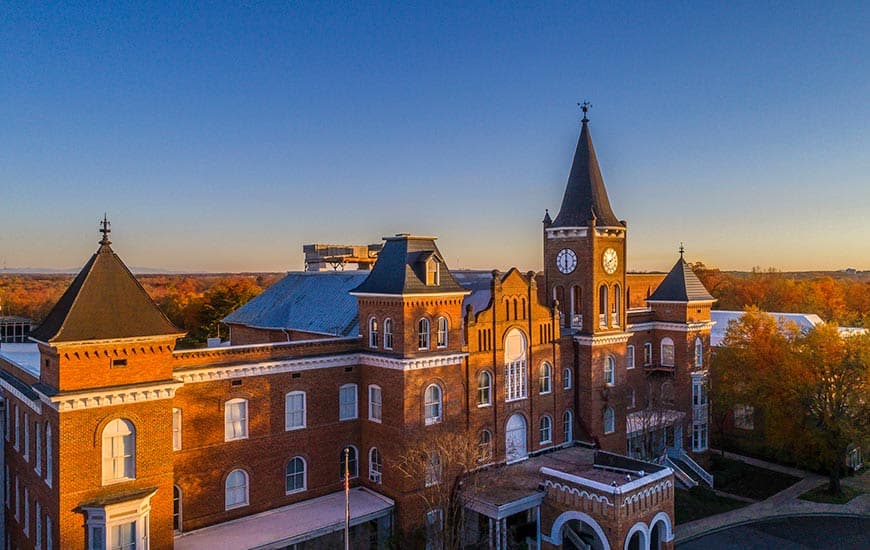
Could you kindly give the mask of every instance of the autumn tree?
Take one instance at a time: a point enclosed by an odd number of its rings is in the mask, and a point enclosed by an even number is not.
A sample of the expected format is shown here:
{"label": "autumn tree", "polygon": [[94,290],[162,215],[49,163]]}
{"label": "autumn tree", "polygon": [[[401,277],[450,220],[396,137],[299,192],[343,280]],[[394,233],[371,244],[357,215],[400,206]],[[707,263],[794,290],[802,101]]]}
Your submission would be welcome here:
{"label": "autumn tree", "polygon": [[429,547],[450,550],[463,547],[467,524],[467,506],[476,491],[483,489],[487,484],[488,472],[478,470],[482,464],[490,461],[492,451],[487,445],[483,445],[460,427],[441,424],[415,430],[404,439],[409,442],[396,464],[396,469],[406,476],[411,484],[418,485],[417,495],[428,513],[425,534]]}
{"label": "autumn tree", "polygon": [[764,415],[766,440],[771,447],[788,453],[805,466],[826,471],[829,477],[829,492],[841,493],[840,480],[845,467],[844,460],[851,444],[867,444],[870,425],[870,404],[867,399],[870,388],[870,334],[842,338],[834,325],[822,324],[803,334],[793,326],[781,325],[771,316],[754,309],[746,312],[740,320],[730,323],[724,340],[713,361],[715,403],[720,407],[736,403],[751,404]]}

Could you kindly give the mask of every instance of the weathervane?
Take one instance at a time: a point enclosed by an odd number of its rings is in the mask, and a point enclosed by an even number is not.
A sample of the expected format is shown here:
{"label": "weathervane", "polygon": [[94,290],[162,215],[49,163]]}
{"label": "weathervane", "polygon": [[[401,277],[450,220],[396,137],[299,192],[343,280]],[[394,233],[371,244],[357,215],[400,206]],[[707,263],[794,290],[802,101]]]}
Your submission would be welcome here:
{"label": "weathervane", "polygon": [[684,251],[685,250],[684,247],[683,242],[680,243],[679,252],[682,260],[683,257]]}
{"label": "weathervane", "polygon": [[110,226],[111,224],[107,217],[106,213],[104,213],[104,218],[100,222],[100,227],[99,231],[103,234],[103,236],[100,242],[101,245],[110,245],[111,241],[109,240],[108,235],[111,231]]}
{"label": "weathervane", "polygon": [[589,120],[587,116],[588,111],[592,106],[592,105],[589,101],[585,101],[581,103],[577,103],[577,104],[581,109],[583,113],[583,118],[581,122],[585,123]]}

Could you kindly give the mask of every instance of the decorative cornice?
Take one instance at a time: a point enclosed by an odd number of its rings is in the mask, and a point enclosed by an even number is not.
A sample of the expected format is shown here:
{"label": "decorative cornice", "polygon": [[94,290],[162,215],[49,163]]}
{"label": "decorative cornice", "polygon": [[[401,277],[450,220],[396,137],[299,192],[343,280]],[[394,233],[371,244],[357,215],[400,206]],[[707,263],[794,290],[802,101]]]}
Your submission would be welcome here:
{"label": "decorative cornice", "polygon": [[556,227],[554,228],[548,228],[545,230],[548,238],[552,239],[559,238],[586,237],[588,233],[588,227]]}
{"label": "decorative cornice", "polygon": [[636,502],[653,494],[661,491],[667,488],[673,488],[673,484],[669,478],[634,494],[629,497],[626,497],[620,507],[626,507],[631,503]]}
{"label": "decorative cornice", "polygon": [[40,399],[59,412],[64,412],[151,401],[173,398],[177,389],[183,385],[181,382],[161,382],[161,383],[123,387],[107,388],[78,392],[65,392],[50,396],[40,393]]}
{"label": "decorative cornice", "polygon": [[70,347],[94,346],[99,347],[106,345],[120,346],[124,344],[154,342],[164,342],[168,340],[179,339],[187,334],[183,332],[162,335],[138,337],[119,338],[113,339],[101,339],[77,341],[46,342],[32,338],[30,339],[36,342],[59,350]]}
{"label": "decorative cornice", "polygon": [[695,332],[710,329],[715,325],[716,321],[706,321],[690,323],[678,323],[658,321],[651,321],[642,323],[629,324],[627,328],[632,331],[655,330],[667,330],[679,332]]}
{"label": "decorative cornice", "polygon": [[26,396],[14,386],[2,378],[0,378],[0,387],[33,410],[38,414],[42,415],[42,405],[40,401],[36,401]]}
{"label": "decorative cornice", "polygon": [[562,480],[572,484],[592,489],[596,491],[614,495],[623,495],[657,481],[667,478],[674,474],[670,468],[664,468],[657,472],[651,473],[622,485],[612,486],[571,474],[545,467],[542,467],[539,472],[544,475]]}
{"label": "decorative cornice", "polygon": [[557,490],[565,493],[572,494],[585,499],[610,506],[614,506],[608,497],[590,492],[547,479],[544,482],[544,486],[548,488],[552,487]]}
{"label": "decorative cornice", "polygon": [[410,298],[416,299],[444,297],[463,296],[471,294],[470,290],[466,291],[459,291],[423,293],[400,293],[396,294],[378,293],[356,292],[348,292],[349,295],[366,298],[368,297],[405,299]]}
{"label": "decorative cornice", "polygon": [[218,364],[198,368],[186,369],[176,369],[173,373],[176,379],[184,383],[208,382],[218,380],[294,372],[317,369],[353,366],[359,364],[358,354],[350,354],[313,357],[263,362],[255,362],[243,364],[223,365]]}
{"label": "decorative cornice", "polygon": [[359,354],[359,362],[364,365],[404,371],[418,370],[422,369],[460,364],[468,355],[468,353],[460,353],[456,354],[414,357],[415,358],[398,358],[369,354]]}
{"label": "decorative cornice", "polygon": [[598,334],[590,336],[586,335],[575,335],[574,340],[579,344],[586,346],[611,345],[614,344],[627,343],[633,334],[632,332],[619,332],[621,333],[609,334]]}

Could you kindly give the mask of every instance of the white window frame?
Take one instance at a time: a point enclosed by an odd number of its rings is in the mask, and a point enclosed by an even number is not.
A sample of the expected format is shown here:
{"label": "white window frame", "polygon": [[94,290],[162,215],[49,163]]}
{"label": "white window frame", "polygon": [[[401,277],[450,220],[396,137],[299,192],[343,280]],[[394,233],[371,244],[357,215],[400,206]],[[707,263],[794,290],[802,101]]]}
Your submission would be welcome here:
{"label": "white window frame", "polygon": [[692,402],[693,406],[700,406],[707,405],[709,399],[705,381],[702,377],[697,379],[693,376],[692,385]]}
{"label": "white window frame", "polygon": [[357,384],[353,383],[341,385],[339,393],[339,421],[353,420],[358,418],[358,391]]}
{"label": "white window frame", "polygon": [[34,469],[37,475],[41,475],[42,471],[42,426],[41,422],[36,422],[34,426],[35,446],[35,454]]}
{"label": "white window frame", "polygon": [[389,350],[393,350],[393,322],[391,318],[386,318],[383,323],[384,341],[384,349]]}
{"label": "white window frame", "polygon": [[635,345],[628,345],[626,351],[626,369],[635,369]]}
{"label": "white window frame", "polygon": [[[173,531],[176,533],[181,533],[183,529],[183,493],[181,489],[178,485],[173,485]],[[175,527],[177,522],[177,528]]]}
{"label": "white window frame", "polygon": [[369,320],[369,347],[374,349],[378,348],[379,343],[378,338],[378,322],[376,317],[371,317]]}
{"label": "white window frame", "polygon": [[[305,391],[295,390],[285,394],[285,431],[292,431],[306,428],[307,424],[307,396]],[[301,395],[301,410],[298,408],[292,408],[292,404],[297,402]]]}
{"label": "white window frame", "polygon": [[417,323],[418,346],[418,350],[428,350],[430,346],[431,327],[430,322],[426,317],[419,319]]}
{"label": "white window frame", "polygon": [[652,342],[645,342],[644,345],[644,366],[651,366],[653,362],[653,346]]}
{"label": "white window frame", "polygon": [[663,337],[660,343],[661,361],[661,365],[667,367],[671,367],[675,366],[675,348],[674,341],[668,337]]}
{"label": "white window frame", "polygon": [[564,368],[563,371],[563,389],[568,390],[572,389],[573,380],[572,379],[572,372],[571,368]]}
{"label": "white window frame", "polygon": [[[487,407],[492,405],[492,375],[488,370],[483,370],[478,373],[477,379],[478,383],[477,394],[477,407]],[[482,380],[485,376],[486,382],[485,386],[482,384]]]}
{"label": "white window frame", "polygon": [[53,542],[52,521],[50,516],[46,513],[45,519],[45,523],[46,533],[45,542],[46,550],[53,550]]}
{"label": "white window frame", "polygon": [[570,409],[563,412],[563,439],[565,444],[569,444],[573,442],[573,413]]}
{"label": "white window frame", "polygon": [[[439,384],[434,383],[428,385],[424,392],[424,409],[425,425],[429,425],[441,423],[443,418],[443,390]],[[430,391],[434,388],[437,392],[437,400],[430,395]]]}
{"label": "white window frame", "polygon": [[633,387],[629,388],[629,394],[630,398],[629,401],[628,408],[632,409],[636,407],[636,393],[635,389]]}
{"label": "white window frame", "polygon": [[[141,499],[128,501],[101,507],[88,507],[82,508],[87,516],[86,525],[88,536],[88,550],[103,550],[115,547],[113,536],[114,529],[121,526],[133,524],[135,535],[135,543],[131,550],[148,550],[150,546],[150,522],[151,500],[153,493]],[[50,516],[46,515],[46,549],[50,550],[52,546],[52,537]]]}
{"label": "white window frame", "polygon": [[448,346],[449,326],[449,322],[447,318],[443,316],[439,316],[436,321],[436,344],[437,348],[445,348]]}
{"label": "white window frame", "polygon": [[42,544],[42,511],[40,503],[36,500],[34,510],[34,518],[35,524],[34,528],[35,550],[41,550]]}
{"label": "white window frame", "polygon": [[382,388],[378,385],[373,384],[369,385],[368,398],[368,417],[370,421],[380,423],[382,422],[383,408],[383,395]]}
{"label": "white window frame", "polygon": [[53,457],[53,438],[51,424],[48,422],[45,423],[45,443],[46,447],[45,458],[46,465],[45,472],[45,481],[48,487],[53,487],[53,468],[54,464]]}
{"label": "white window frame", "polygon": [[17,403],[14,407],[14,414],[13,418],[14,428],[14,444],[13,446],[16,451],[19,451],[20,447],[20,438],[19,415],[19,411]]}
{"label": "white window frame", "polygon": [[603,418],[603,426],[605,434],[610,434],[615,432],[615,412],[612,407],[608,407],[604,409]]}
{"label": "white window frame", "polygon": [[615,371],[616,363],[615,359],[612,355],[608,355],[605,359],[604,374],[604,381],[606,386],[614,386],[616,382],[615,377]]}
{"label": "white window frame", "polygon": [[23,414],[23,422],[22,426],[23,430],[23,451],[22,449],[23,459],[28,463],[30,459],[30,435],[29,414],[25,411]]}
{"label": "white window frame", "polygon": [[23,511],[23,529],[25,536],[29,538],[30,534],[30,513],[29,490],[26,484],[24,488]]}
{"label": "white window frame", "polygon": [[539,425],[539,444],[541,445],[548,444],[552,443],[552,419],[549,415],[545,415],[540,418]]}
{"label": "white window frame", "polygon": [[705,422],[694,422],[692,428],[692,448],[693,452],[702,452],[708,450],[708,424]]}
{"label": "white window frame", "polygon": [[[249,435],[249,427],[248,423],[249,419],[248,404],[248,400],[243,398],[236,398],[228,400],[224,404],[224,410],[225,442],[248,439]],[[238,411],[238,418],[233,418],[233,411]]]}
{"label": "white window frame", "polygon": [[[508,402],[527,398],[528,394],[528,366],[527,362],[528,352],[528,340],[523,332],[517,329],[511,329],[505,336],[504,340],[505,344],[505,401]],[[516,334],[522,344],[521,353],[508,356],[509,340]]]}
{"label": "white window frame", "polygon": [[173,451],[178,451],[182,449],[182,410],[179,408],[172,408],[172,437]]}
{"label": "white window frame", "polygon": [[136,478],[136,430],[134,425],[130,420],[123,418],[116,418],[106,424],[101,433],[102,463],[102,484],[107,485],[129,481]]}
{"label": "white window frame", "polygon": [[[225,503],[225,510],[231,510],[249,505],[250,481],[249,475],[244,469],[238,468],[231,471],[227,476],[224,483]],[[230,486],[230,478],[237,472],[241,473],[244,481],[244,484]],[[244,497],[243,501],[235,500],[230,503],[230,491],[241,492],[240,489],[244,489]]]}
{"label": "white window frame", "polygon": [[545,361],[540,365],[539,376],[540,374],[539,394],[548,394],[552,392],[552,367],[549,362]]}
{"label": "white window frame", "polygon": [[[285,465],[285,494],[288,495],[303,492],[307,490],[307,461],[301,456],[293,456]],[[288,489],[288,482],[291,476],[297,477],[301,475],[302,486]],[[290,473],[289,470],[290,466],[297,460],[301,463],[302,467],[301,472],[297,471]]]}
{"label": "white window frame", "polygon": [[369,449],[369,457],[368,461],[369,467],[369,480],[374,483],[382,483],[383,468],[382,459],[380,455],[380,451],[375,447]]}
{"label": "white window frame", "polygon": [[696,337],[694,346],[695,366],[698,367],[703,367],[703,342],[700,337]]}

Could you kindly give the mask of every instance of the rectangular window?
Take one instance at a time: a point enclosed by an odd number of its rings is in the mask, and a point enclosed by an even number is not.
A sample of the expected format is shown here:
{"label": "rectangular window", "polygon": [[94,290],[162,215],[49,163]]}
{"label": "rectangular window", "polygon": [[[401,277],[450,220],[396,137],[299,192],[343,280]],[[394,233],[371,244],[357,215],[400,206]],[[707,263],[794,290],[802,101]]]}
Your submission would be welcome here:
{"label": "rectangular window", "polygon": [[652,343],[648,342],[644,344],[644,366],[650,366],[652,363]]}
{"label": "rectangular window", "polygon": [[695,423],[693,426],[693,431],[692,450],[698,452],[707,450],[708,444],[708,428],[707,423]]}
{"label": "rectangular window", "polygon": [[661,358],[661,362],[662,366],[667,366],[671,367],[674,366],[674,344],[671,342],[663,342],[661,348],[662,357]]}
{"label": "rectangular window", "polygon": [[25,412],[23,416],[23,456],[24,460],[29,462],[30,454],[30,441],[29,433],[30,435],[29,415]]}
{"label": "rectangular window", "polygon": [[527,398],[527,365],[525,360],[510,362],[506,366],[506,401],[510,401]]}
{"label": "rectangular window", "polygon": [[226,403],[225,416],[225,441],[248,438],[248,434],[247,401],[243,399],[234,399]]}
{"label": "rectangular window", "polygon": [[382,391],[380,387],[373,385],[369,386],[369,419],[373,421],[380,422],[382,421]]}
{"label": "rectangular window", "polygon": [[122,368],[127,367],[127,359],[113,359],[111,363],[111,367],[114,368]]}
{"label": "rectangular window", "polygon": [[126,523],[119,525],[111,526],[111,550],[136,550],[136,521],[133,522]]}
{"label": "rectangular window", "polygon": [[37,474],[41,474],[42,454],[42,440],[41,436],[42,432],[42,427],[41,423],[37,422],[34,427],[35,443],[35,471]]}
{"label": "rectangular window", "polygon": [[348,384],[340,387],[340,420],[345,420],[356,419],[358,416],[357,399],[357,386],[354,384]]}
{"label": "rectangular window", "polygon": [[693,405],[697,406],[706,405],[708,401],[706,385],[701,380],[693,381],[692,389]]}
{"label": "rectangular window", "polygon": [[15,404],[13,420],[14,424],[14,448],[17,452],[20,447],[20,438],[19,417],[18,406]]}
{"label": "rectangular window", "polygon": [[23,528],[25,535],[29,537],[30,523],[29,491],[25,485],[24,491],[23,510],[24,508],[23,521]]}
{"label": "rectangular window", "polygon": [[304,392],[297,391],[289,393],[285,397],[285,429],[287,431],[304,428],[306,425],[306,396]]}
{"label": "rectangular window", "polygon": [[172,420],[173,450],[176,451],[181,450],[182,446],[182,411],[178,408],[172,408]]}
{"label": "rectangular window", "polygon": [[627,369],[631,369],[635,368],[635,345],[628,345],[626,353],[626,365]]}
{"label": "rectangular window", "polygon": [[35,502],[35,513],[34,517],[35,521],[35,530],[34,534],[35,538],[35,550],[41,550],[42,542],[42,525],[41,506],[39,502]]}

